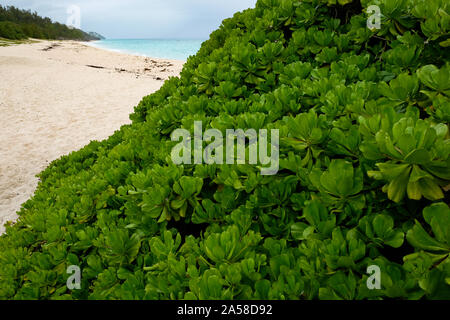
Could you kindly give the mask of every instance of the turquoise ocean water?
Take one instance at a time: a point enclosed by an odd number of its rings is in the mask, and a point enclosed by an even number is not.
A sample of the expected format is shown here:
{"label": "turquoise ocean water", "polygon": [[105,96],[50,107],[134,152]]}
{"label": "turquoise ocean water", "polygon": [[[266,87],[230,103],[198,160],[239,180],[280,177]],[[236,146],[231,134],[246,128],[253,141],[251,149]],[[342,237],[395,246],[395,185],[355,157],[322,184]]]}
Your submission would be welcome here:
{"label": "turquoise ocean water", "polygon": [[190,55],[195,55],[200,48],[203,41],[205,40],[176,40],[154,39],[106,39],[108,40],[103,40],[91,42],[91,45],[99,48],[117,51],[127,53],[141,55],[156,58],[162,58],[180,60],[185,61]]}

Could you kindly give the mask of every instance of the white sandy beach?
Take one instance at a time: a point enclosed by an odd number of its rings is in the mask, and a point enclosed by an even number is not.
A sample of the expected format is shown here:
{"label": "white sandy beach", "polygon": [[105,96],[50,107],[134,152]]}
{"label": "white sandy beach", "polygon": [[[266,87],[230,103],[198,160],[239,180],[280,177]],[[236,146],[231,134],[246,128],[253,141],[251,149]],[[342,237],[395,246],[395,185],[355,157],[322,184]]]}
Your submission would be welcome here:
{"label": "white sandy beach", "polygon": [[38,179],[34,176],[45,169],[51,161],[80,148],[92,141],[105,139],[121,126],[130,122],[129,115],[143,97],[157,90],[169,76],[178,76],[184,62],[180,61],[155,59],[112,52],[95,48],[79,42],[69,41],[41,41],[37,43],[16,45],[7,47],[0,47],[0,234],[4,231],[3,224],[16,218],[16,213],[24,202],[32,195],[37,185]]}

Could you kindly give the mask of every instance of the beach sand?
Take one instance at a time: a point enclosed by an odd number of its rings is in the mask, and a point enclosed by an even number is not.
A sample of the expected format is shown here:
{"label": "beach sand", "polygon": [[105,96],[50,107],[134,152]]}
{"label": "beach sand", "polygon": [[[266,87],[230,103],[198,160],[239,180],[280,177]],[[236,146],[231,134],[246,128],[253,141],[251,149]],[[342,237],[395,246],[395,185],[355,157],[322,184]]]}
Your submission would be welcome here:
{"label": "beach sand", "polygon": [[93,140],[101,140],[107,138],[123,125],[130,123],[129,115],[143,97],[159,89],[168,76],[177,76],[182,69],[183,61],[155,59],[112,52],[92,47],[83,43],[72,41],[41,41],[37,43],[0,47],[0,234],[4,232],[3,223],[17,219],[16,212],[20,209],[22,204],[31,197],[38,183],[36,175],[47,167],[53,160],[81,148]]}

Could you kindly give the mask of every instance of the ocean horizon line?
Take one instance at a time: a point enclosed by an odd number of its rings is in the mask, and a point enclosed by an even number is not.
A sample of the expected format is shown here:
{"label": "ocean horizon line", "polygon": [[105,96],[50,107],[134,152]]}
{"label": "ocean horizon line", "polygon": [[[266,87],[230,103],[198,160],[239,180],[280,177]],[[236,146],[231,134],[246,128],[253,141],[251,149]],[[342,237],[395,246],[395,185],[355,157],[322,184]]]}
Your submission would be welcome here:
{"label": "ocean horizon line", "polygon": [[204,41],[208,40],[208,38],[204,39],[206,38],[103,38],[105,39],[93,40],[89,41],[91,42],[109,40],[159,40],[178,41]]}
{"label": "ocean horizon line", "polygon": [[186,61],[188,57],[196,54],[205,40],[201,39],[104,39],[90,42],[90,45],[99,48],[117,52],[143,56],[153,58],[168,59]]}

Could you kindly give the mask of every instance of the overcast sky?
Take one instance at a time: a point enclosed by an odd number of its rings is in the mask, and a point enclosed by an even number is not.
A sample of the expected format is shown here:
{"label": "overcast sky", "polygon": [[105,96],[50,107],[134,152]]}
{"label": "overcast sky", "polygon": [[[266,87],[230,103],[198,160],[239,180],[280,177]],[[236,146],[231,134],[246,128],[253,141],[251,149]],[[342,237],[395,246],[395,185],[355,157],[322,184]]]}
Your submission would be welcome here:
{"label": "overcast sky", "polygon": [[55,21],[67,23],[69,15],[66,10],[74,5],[79,7],[81,12],[81,28],[86,31],[95,31],[110,39],[135,38],[168,38],[207,39],[210,33],[219,27],[223,19],[230,17],[236,12],[255,6],[257,0],[0,0],[0,5],[12,5],[22,9],[37,11],[39,15],[49,17]]}

